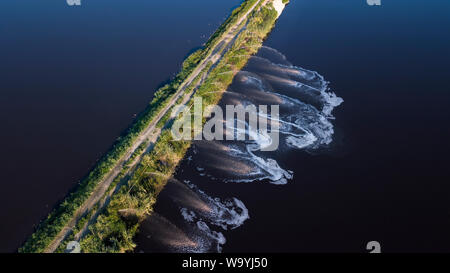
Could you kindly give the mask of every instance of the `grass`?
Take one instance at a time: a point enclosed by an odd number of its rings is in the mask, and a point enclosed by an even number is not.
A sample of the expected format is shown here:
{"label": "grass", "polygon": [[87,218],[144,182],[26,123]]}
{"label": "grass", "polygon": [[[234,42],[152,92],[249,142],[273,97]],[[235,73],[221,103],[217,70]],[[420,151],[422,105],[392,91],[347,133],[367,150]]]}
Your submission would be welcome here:
{"label": "grass", "polygon": [[[174,173],[178,165],[191,145],[190,141],[173,141],[169,127],[163,131],[153,149],[149,153],[144,155],[142,161],[128,184],[123,186],[114,196],[105,211],[98,217],[97,222],[90,226],[90,233],[80,241],[82,252],[123,252],[132,251],[135,246],[133,239],[137,232],[141,221],[152,212],[152,207],[159,192]],[[267,35],[275,24],[277,14],[273,7],[269,6],[253,12],[250,18],[246,29],[239,35],[231,49],[226,53],[220,62],[210,73],[205,81],[196,92],[196,96],[202,96],[204,106],[217,104],[222,96],[222,92],[212,92],[210,91],[225,90],[231,84],[235,73],[244,67],[251,55],[256,53]],[[227,71],[234,71],[231,73],[222,73]],[[194,100],[190,100],[188,104],[192,104]],[[129,212],[124,216],[124,211]]]}
{"label": "grass", "polygon": [[28,239],[18,251],[21,252],[43,252],[74,216],[75,213],[91,195],[97,186],[120,160],[121,160],[136,140],[139,135],[143,132],[163,108],[167,105],[182,83],[192,72],[197,66],[210,52],[225,31],[238,20],[240,16],[249,10],[257,0],[247,0],[236,9],[232,13],[228,18],[211,37],[202,49],[200,49],[193,53],[183,61],[181,70],[170,83],[165,85],[156,91],[152,100],[143,112],[137,117],[129,128],[120,136],[109,150],[96,164],[92,169],[81,181],[73,191],[40,223],[35,231]]}

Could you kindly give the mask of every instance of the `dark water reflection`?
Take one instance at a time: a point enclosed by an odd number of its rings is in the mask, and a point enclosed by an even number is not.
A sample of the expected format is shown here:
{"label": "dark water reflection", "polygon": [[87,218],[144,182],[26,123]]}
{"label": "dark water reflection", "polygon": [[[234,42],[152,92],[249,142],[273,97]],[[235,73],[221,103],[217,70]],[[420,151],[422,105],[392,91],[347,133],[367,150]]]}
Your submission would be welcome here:
{"label": "dark water reflection", "polygon": [[[346,101],[334,111],[334,141],[328,150],[313,154],[296,150],[287,151],[277,158],[278,165],[294,172],[293,178],[285,185],[275,185],[268,183],[224,183],[202,174],[201,170],[193,168],[190,160],[184,160],[176,176],[181,181],[188,180],[212,196],[224,198],[235,197],[243,202],[250,216],[244,224],[233,230],[221,230],[227,242],[223,245],[223,252],[263,251],[276,252],[296,251],[303,252],[365,252],[366,242],[378,240],[386,252],[450,252],[450,205],[448,199],[450,195],[450,176],[447,170],[450,133],[450,88],[448,83],[450,54],[450,4],[445,1],[382,1],[382,7],[370,7],[363,1],[302,0],[292,1],[265,44],[282,52],[293,64],[320,72],[330,83],[330,88]],[[161,197],[156,206],[157,214],[183,224],[178,205],[166,201],[171,193],[169,188]],[[138,251],[159,251],[142,232],[138,238]],[[196,156],[193,149],[188,156]]]}
{"label": "dark water reflection", "polygon": [[240,1],[234,0],[206,1],[202,0],[143,1],[139,0],[84,0],[81,7],[68,7],[65,0],[55,1],[19,1],[8,0],[0,2],[0,114],[2,151],[0,177],[2,189],[0,193],[0,251],[14,251],[33,230],[33,226],[39,222],[94,164],[97,159],[107,150],[116,138],[133,121],[133,115],[142,110],[151,99],[155,89],[177,72],[184,57],[193,49],[201,45]]}

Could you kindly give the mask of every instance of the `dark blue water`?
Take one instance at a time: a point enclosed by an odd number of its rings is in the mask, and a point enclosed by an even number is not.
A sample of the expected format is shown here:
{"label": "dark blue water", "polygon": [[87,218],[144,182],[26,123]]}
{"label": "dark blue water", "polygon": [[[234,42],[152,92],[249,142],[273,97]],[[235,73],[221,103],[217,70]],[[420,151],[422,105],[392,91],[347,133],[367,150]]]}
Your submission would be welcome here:
{"label": "dark blue water", "polygon": [[[327,152],[313,154],[293,150],[276,159],[281,167],[294,171],[294,178],[283,186],[266,183],[227,184],[202,177],[184,160],[176,176],[181,181],[188,177],[211,196],[240,198],[249,211],[250,217],[241,227],[223,233],[228,241],[223,246],[223,252],[264,251],[288,252],[364,251],[367,241],[378,240],[384,252],[429,252],[450,251],[450,192],[448,166],[450,130],[450,67],[450,2],[443,0],[424,1],[382,0],[382,7],[369,7],[364,0],[292,0],[265,44],[285,54],[291,63],[318,72],[328,80],[333,91],[346,101],[334,111],[334,143]],[[156,87],[177,71],[182,60],[193,48],[200,46],[239,1],[127,1],[85,0],[81,7],[67,7],[64,1],[0,1],[0,111],[2,154],[0,165],[1,197],[0,251],[14,251],[31,232],[33,228],[75,185],[150,99]],[[140,250],[156,249],[145,245],[145,224],[138,241]],[[170,208],[160,201],[155,209],[162,215]]]}
{"label": "dark blue water", "polygon": [[65,0],[55,1],[16,1],[9,0],[0,2],[0,115],[2,151],[0,161],[0,181],[2,189],[0,193],[0,251],[14,251],[32,232],[35,225],[69,192],[132,121],[135,115],[144,109],[158,86],[179,70],[182,60],[194,49],[201,46],[240,1],[236,0],[209,1],[205,0],[184,1],[180,0],[163,1],[123,0],[83,0],[81,7],[69,7]]}
{"label": "dark blue water", "polygon": [[[320,72],[329,81],[332,89],[346,101],[335,112],[336,141],[339,146],[334,154],[319,156],[287,155],[287,164],[296,170],[296,178],[282,191],[295,192],[270,203],[279,208],[268,227],[255,234],[250,232],[236,236],[236,246],[229,245],[231,251],[237,251],[240,246],[247,245],[243,250],[308,251],[364,251],[367,241],[378,240],[384,251],[429,252],[450,252],[450,237],[448,233],[450,226],[450,175],[448,170],[450,147],[450,67],[450,3],[446,1],[382,1],[381,7],[370,7],[364,1],[294,0],[285,11],[266,44],[283,52],[292,63]],[[263,209],[255,209],[254,222],[248,224],[258,226],[257,219],[268,212]],[[244,244],[257,237],[265,239],[267,244]],[[277,228],[284,231],[275,235]]]}
{"label": "dark blue water", "polygon": [[[450,252],[450,201],[450,175],[448,170],[450,147],[450,67],[450,3],[446,1],[383,1],[380,7],[368,6],[364,0],[293,0],[288,6],[265,44],[283,53],[292,64],[318,72],[328,80],[333,91],[345,101],[334,112],[334,142],[324,151],[314,153],[292,150],[277,155],[276,160],[283,168],[294,172],[294,178],[283,186],[266,183],[227,183],[201,175],[192,161],[184,160],[175,177],[180,181],[187,179],[212,197],[236,197],[244,203],[251,217],[241,226],[231,231],[218,228],[226,238],[223,252],[366,252],[367,241],[379,241],[383,252]],[[158,215],[182,226],[184,220],[172,195],[187,191],[173,182],[161,194],[155,208]],[[145,222],[138,238],[138,251],[174,251],[155,244],[151,235],[159,234],[150,220]],[[203,156],[191,150],[188,154],[194,160]],[[184,242],[185,238],[174,236],[168,232],[165,236]],[[171,227],[164,223],[163,228]]]}

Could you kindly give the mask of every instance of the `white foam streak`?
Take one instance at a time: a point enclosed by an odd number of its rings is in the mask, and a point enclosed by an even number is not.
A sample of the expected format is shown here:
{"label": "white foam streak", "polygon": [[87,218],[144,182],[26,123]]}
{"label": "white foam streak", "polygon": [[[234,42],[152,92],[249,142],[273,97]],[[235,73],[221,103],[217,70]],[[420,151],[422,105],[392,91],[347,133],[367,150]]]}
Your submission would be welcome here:
{"label": "white foam streak", "polygon": [[[210,209],[206,211],[204,210],[195,210],[181,207],[180,212],[184,219],[189,223],[196,223],[199,232],[203,233],[203,239],[199,238],[197,239],[200,250],[208,248],[207,245],[217,244],[217,251],[220,252],[221,246],[226,242],[225,238],[221,232],[213,231],[208,225],[212,225],[220,228],[224,230],[234,229],[242,225],[249,217],[248,209],[245,206],[243,202],[236,198],[232,198],[228,200],[223,201],[219,198],[212,198],[189,181],[185,181],[188,187],[199,196],[200,199],[207,204]],[[209,240],[205,241],[205,237],[209,238]]]}

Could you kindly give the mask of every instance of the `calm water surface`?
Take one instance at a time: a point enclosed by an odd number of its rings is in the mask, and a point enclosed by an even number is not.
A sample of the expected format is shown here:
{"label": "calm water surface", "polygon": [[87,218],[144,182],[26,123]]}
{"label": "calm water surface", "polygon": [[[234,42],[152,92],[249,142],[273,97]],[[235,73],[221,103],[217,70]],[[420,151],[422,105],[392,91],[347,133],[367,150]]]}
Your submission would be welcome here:
{"label": "calm water surface", "polygon": [[[157,201],[155,218],[146,220],[138,237],[138,251],[172,251],[181,245],[187,250],[235,252],[250,251],[298,251],[303,252],[364,251],[367,241],[378,240],[385,252],[408,251],[450,251],[450,218],[448,158],[450,151],[450,93],[448,80],[450,76],[450,4],[446,1],[382,1],[382,7],[370,7],[362,0],[293,0],[288,6],[265,44],[283,54],[292,65],[317,72],[330,82],[329,88],[345,101],[333,111],[333,143],[314,152],[298,149],[286,149],[272,156],[282,169],[292,171],[293,177],[284,185],[275,185],[268,179],[251,183],[223,183],[217,170],[205,175],[202,164],[208,158],[201,148],[191,150],[174,177]],[[1,1],[0,6],[0,111],[2,151],[0,178],[2,184],[1,199],[0,251],[14,251],[33,230],[34,226],[71,190],[152,97],[153,91],[178,70],[182,60],[191,50],[201,45],[240,1],[235,0],[151,1],[83,1],[82,7],[68,7],[64,1],[27,1]],[[183,207],[187,199],[197,210],[225,212],[224,216],[203,220],[209,230],[198,222],[188,223],[189,216]],[[199,232],[188,230],[194,224]]]}
{"label": "calm water surface", "polygon": [[[138,251],[217,251],[216,245],[222,246],[222,252],[270,251],[281,252],[293,251],[304,252],[365,252],[366,243],[373,240],[379,241],[384,252],[450,252],[450,218],[448,158],[450,151],[450,88],[448,80],[450,76],[450,3],[446,1],[382,1],[382,7],[371,7],[361,0],[297,0],[290,3],[265,44],[284,54],[289,62],[297,66],[319,72],[329,83],[329,88],[345,101],[335,111],[333,143],[318,152],[292,149],[273,155],[280,167],[293,172],[293,178],[284,185],[275,185],[268,180],[249,183],[224,183],[224,179],[218,179],[219,171],[209,171],[197,163],[208,158],[207,149],[192,149],[176,174],[177,181],[171,182],[161,195],[155,208],[157,215],[145,222],[138,238]],[[204,211],[211,209],[237,213],[233,219],[245,216],[240,205],[233,203],[226,209],[220,209],[226,198],[236,198],[244,204],[249,217],[236,228],[229,224],[225,230],[214,217],[205,217],[201,220],[208,225],[209,231],[198,220]],[[185,206],[196,212],[194,222],[189,222],[193,214],[186,214]],[[209,197],[220,197],[221,201],[210,201]],[[165,240],[154,238],[162,233]],[[187,201],[176,196],[189,196]]]}
{"label": "calm water surface", "polygon": [[17,1],[7,0],[0,3],[0,120],[2,127],[0,140],[3,145],[0,161],[0,181],[2,189],[0,193],[0,251],[14,251],[32,232],[35,225],[72,189],[127,126],[132,122],[134,114],[139,113],[151,99],[155,89],[179,70],[182,60],[194,49],[201,46],[240,1],[236,0],[222,0],[218,1],[196,0],[145,1],[141,0],[84,0],[81,7],[68,7],[65,0],[55,1]]}

